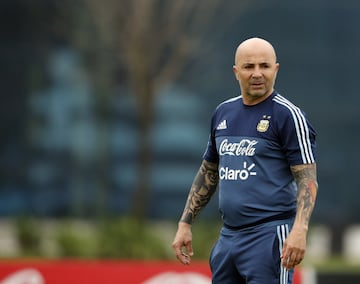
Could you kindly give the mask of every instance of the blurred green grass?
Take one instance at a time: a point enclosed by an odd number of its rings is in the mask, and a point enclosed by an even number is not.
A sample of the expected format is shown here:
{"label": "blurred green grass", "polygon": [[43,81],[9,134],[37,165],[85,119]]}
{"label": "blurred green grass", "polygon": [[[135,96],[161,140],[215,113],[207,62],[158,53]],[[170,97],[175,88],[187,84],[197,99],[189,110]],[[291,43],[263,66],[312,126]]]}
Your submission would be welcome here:
{"label": "blurred green grass", "polygon": [[[40,257],[63,258],[89,258],[104,259],[108,258],[152,260],[176,260],[171,245],[177,229],[177,221],[146,221],[140,222],[134,219],[126,217],[110,217],[100,220],[88,220],[62,219],[53,221],[49,227],[48,221],[33,218],[21,218],[15,221],[16,231],[16,238],[20,248],[19,253],[14,257],[23,258]],[[211,219],[200,219],[192,226],[193,240],[194,260],[208,261],[211,250],[217,239],[221,228],[221,222]],[[326,258],[307,257],[302,265],[315,268],[317,272],[344,273],[360,273],[360,261],[350,261],[339,255],[332,255]]]}

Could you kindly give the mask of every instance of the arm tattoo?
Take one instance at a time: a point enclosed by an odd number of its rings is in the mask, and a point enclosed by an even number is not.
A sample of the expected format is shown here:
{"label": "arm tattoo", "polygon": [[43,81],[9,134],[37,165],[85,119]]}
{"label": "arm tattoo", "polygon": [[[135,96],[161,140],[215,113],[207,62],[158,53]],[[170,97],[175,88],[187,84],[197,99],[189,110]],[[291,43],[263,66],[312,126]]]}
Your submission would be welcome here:
{"label": "arm tattoo", "polygon": [[213,163],[208,162],[204,160],[201,165],[199,170],[194,180],[188,196],[184,211],[180,221],[186,223],[191,224],[195,218],[203,208],[207,205],[216,189],[218,184],[218,165]]}
{"label": "arm tattoo", "polygon": [[295,179],[298,188],[297,197],[297,213],[296,217],[301,223],[307,227],[309,223],[310,219],[315,203],[317,192],[318,187],[316,173],[316,164],[308,164],[304,165],[291,166],[291,169]]}

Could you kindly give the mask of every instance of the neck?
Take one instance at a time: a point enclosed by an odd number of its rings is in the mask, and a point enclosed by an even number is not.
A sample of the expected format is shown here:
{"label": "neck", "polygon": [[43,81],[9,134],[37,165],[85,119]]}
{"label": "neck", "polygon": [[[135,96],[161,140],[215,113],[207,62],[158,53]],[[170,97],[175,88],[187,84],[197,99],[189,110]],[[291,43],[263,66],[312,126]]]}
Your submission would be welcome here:
{"label": "neck", "polygon": [[249,105],[249,106],[258,104],[267,99],[273,92],[273,89],[272,91],[267,93],[267,94],[259,96],[252,96],[245,93],[242,97],[243,99],[243,104],[245,105]]}

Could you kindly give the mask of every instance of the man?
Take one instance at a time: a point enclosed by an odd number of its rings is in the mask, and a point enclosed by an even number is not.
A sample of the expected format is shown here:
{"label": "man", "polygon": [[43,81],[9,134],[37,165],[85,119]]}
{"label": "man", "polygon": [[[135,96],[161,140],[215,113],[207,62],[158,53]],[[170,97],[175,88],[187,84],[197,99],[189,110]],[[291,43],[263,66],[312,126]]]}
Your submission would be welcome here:
{"label": "man", "polygon": [[217,107],[211,120],[211,131],[204,159],[191,187],[183,214],[178,224],[178,230],[172,245],[179,261],[186,265],[190,264],[193,253],[191,225],[200,211],[209,201],[219,186],[219,209],[224,223],[219,238],[210,254],[210,265],[212,272],[213,283],[228,284],[240,283],[247,284],[292,284],[293,270],[304,258],[309,221],[314,207],[318,187],[316,174],[315,139],[316,133],[300,109],[274,90],[274,86],[279,66],[273,46],[264,39],[250,38],[239,45],[236,51],[233,71],[240,86],[241,95],[224,102]]}

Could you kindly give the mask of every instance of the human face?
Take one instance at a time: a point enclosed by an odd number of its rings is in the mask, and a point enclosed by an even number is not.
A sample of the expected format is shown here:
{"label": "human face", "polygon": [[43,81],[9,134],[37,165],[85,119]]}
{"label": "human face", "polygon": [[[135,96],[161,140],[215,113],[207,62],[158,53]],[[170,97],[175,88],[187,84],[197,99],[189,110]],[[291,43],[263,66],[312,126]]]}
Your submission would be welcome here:
{"label": "human face", "polygon": [[253,105],[264,100],[273,93],[275,81],[279,66],[276,62],[276,55],[271,45],[264,40],[254,39],[254,41],[249,40],[240,45],[236,53],[235,64],[233,67],[233,71],[236,77],[239,82],[244,104]]}

